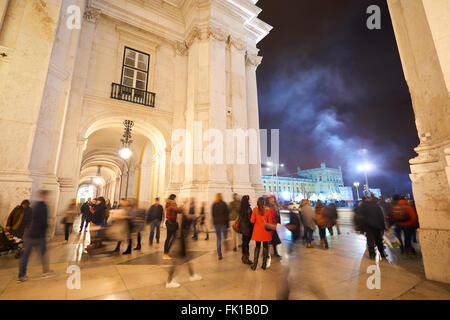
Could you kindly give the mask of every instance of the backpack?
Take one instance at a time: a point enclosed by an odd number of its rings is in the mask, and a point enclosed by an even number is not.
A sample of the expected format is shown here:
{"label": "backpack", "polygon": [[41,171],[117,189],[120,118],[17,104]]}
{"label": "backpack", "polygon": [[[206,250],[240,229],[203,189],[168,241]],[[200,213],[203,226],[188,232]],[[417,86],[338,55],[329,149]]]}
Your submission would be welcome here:
{"label": "backpack", "polygon": [[406,221],[409,220],[409,219],[406,212],[406,206],[404,205],[397,205],[393,207],[392,212],[392,220],[396,222]]}

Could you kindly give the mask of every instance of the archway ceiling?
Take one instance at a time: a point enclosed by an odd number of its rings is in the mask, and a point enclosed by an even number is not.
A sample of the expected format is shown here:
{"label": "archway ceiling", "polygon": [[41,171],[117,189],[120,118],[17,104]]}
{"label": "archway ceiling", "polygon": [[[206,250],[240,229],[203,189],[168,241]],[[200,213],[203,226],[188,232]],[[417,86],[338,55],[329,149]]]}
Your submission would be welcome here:
{"label": "archway ceiling", "polygon": [[[95,154],[99,150],[108,150],[109,155],[113,158],[121,158],[118,156],[118,152],[122,146],[121,140],[123,136],[123,128],[112,127],[110,128],[104,128],[96,131],[91,134],[88,138],[86,149],[85,149],[83,158],[89,154]],[[132,130],[132,135],[131,140],[133,140],[130,148],[133,152],[133,154],[130,161],[139,162],[144,148],[146,143],[150,143],[149,139],[145,136],[139,133],[138,131]]]}

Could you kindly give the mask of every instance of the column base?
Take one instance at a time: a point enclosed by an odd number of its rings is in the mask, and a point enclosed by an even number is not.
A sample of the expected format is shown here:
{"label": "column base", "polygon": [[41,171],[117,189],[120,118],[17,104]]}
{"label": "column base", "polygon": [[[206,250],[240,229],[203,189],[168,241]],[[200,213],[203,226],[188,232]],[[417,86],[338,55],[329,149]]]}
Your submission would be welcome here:
{"label": "column base", "polygon": [[450,230],[426,229],[421,228],[419,231],[420,244],[422,252],[425,275],[427,279],[446,283],[450,284],[449,252],[450,242]]}

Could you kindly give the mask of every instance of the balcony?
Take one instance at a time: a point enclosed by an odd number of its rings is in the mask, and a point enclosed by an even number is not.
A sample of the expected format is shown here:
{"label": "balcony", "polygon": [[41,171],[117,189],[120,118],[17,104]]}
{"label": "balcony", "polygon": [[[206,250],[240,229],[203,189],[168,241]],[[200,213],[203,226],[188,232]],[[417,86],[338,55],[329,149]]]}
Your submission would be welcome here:
{"label": "balcony", "polygon": [[130,87],[115,83],[112,83],[111,92],[111,98],[114,99],[125,101],[151,107],[155,107],[155,93],[142,90]]}

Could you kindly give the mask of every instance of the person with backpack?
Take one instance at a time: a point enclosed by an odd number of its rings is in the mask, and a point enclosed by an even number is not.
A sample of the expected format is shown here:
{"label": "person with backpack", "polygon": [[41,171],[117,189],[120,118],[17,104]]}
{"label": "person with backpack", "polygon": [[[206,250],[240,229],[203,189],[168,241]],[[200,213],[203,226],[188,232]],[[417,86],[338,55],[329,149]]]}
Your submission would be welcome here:
{"label": "person with backpack", "polygon": [[[412,246],[411,242],[413,234],[418,225],[418,217],[416,212],[412,206],[408,202],[405,198],[398,195],[394,195],[392,200],[396,201],[396,204],[392,206],[391,213],[389,218],[391,222],[395,225],[395,233],[401,244],[400,248],[402,253],[409,252],[415,254],[415,250]],[[404,242],[402,239],[402,232],[404,235]]]}

